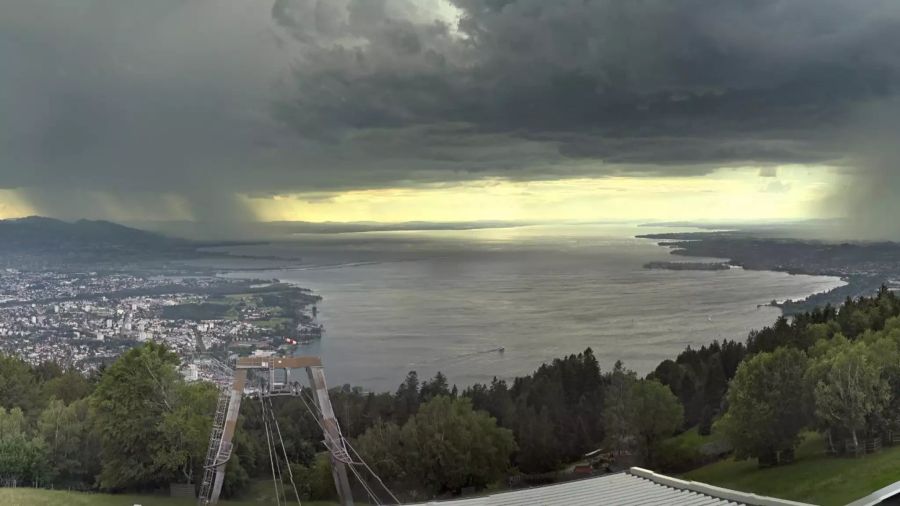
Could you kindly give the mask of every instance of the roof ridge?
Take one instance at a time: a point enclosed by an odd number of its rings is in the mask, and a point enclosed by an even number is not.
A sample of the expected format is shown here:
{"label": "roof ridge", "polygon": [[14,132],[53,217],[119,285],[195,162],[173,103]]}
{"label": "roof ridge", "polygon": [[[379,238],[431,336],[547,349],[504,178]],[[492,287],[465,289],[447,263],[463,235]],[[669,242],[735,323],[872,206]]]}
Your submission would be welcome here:
{"label": "roof ridge", "polygon": [[753,506],[813,506],[808,503],[804,503],[727,489],[699,482],[684,480],[656,473],[647,469],[632,466],[627,473],[640,478],[646,479],[655,483],[677,489],[695,492],[715,498],[723,499],[747,504]]}
{"label": "roof ridge", "polygon": [[848,504],[847,506],[871,506],[879,504],[883,500],[897,496],[900,496],[900,481],[897,481],[873,492],[870,494]]}

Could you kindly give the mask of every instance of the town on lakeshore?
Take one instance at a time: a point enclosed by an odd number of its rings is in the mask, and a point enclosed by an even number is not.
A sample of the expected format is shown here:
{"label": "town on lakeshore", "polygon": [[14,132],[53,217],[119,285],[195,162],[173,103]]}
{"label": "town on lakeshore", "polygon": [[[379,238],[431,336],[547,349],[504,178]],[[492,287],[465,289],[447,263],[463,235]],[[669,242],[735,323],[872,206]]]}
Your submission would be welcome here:
{"label": "town on lakeshore", "polygon": [[309,291],[272,280],[239,280],[210,276],[170,276],[90,272],[21,271],[9,268],[0,272],[0,352],[17,355],[33,365],[54,361],[88,373],[112,361],[126,350],[140,343],[150,341],[163,343],[181,357],[187,379],[203,379],[204,369],[194,362],[211,356],[227,361],[250,354],[291,353],[295,348],[322,336],[323,329],[316,319],[318,297]]}

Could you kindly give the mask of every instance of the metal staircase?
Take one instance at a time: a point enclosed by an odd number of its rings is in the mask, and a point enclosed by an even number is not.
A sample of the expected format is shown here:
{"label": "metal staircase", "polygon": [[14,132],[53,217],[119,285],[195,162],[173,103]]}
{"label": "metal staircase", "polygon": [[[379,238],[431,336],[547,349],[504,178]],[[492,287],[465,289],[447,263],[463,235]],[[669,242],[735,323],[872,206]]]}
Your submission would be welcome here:
{"label": "metal staircase", "polygon": [[213,421],[208,449],[203,472],[203,477],[200,488],[198,505],[206,505],[210,503],[210,496],[217,466],[227,461],[231,454],[231,443],[222,446],[222,436],[224,428],[226,415],[231,395],[229,388],[220,386],[217,406]]}

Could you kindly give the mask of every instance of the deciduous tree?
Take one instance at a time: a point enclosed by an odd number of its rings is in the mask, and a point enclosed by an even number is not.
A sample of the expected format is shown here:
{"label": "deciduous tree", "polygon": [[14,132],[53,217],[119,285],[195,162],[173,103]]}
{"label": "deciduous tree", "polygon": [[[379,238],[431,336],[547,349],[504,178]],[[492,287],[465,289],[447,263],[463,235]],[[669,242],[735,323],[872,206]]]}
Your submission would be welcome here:
{"label": "deciduous tree", "polygon": [[457,491],[467,486],[482,487],[501,478],[509,467],[510,457],[516,447],[511,430],[497,427],[495,419],[483,412],[474,411],[469,399],[438,396],[423,405],[399,430],[393,424],[380,424],[366,432],[359,440],[359,448],[367,462],[375,463],[382,472],[383,477],[401,476],[418,485],[420,491],[430,495],[448,491]]}
{"label": "deciduous tree", "polygon": [[184,478],[185,469],[202,458],[205,447],[199,442],[207,440],[212,412],[210,396],[201,397],[199,390],[186,386],[176,369],[180,359],[163,345],[148,343],[128,351],[106,370],[94,394],[97,428],[102,440],[103,466],[99,477],[100,487],[105,489],[144,488]]}
{"label": "deciduous tree", "polygon": [[22,410],[17,407],[8,411],[0,406],[0,484],[7,486],[17,486],[27,484],[35,486],[41,486],[51,477],[48,462],[47,449],[43,440],[38,437],[30,437],[26,430],[26,419]]}
{"label": "deciduous tree", "polygon": [[735,455],[740,458],[758,457],[761,464],[778,463],[779,454],[790,455],[799,442],[799,433],[809,420],[810,395],[804,377],[808,360],[804,352],[791,348],[779,348],[770,353],[761,353],[746,361],[739,367],[728,391],[728,410],[721,423],[722,429],[735,448]]}
{"label": "deciduous tree", "polygon": [[683,419],[683,409],[678,400],[667,387],[654,380],[642,380],[636,382],[632,385],[628,403],[629,424],[638,442],[645,463],[653,463],[656,448],[663,439],[671,435],[681,426]]}
{"label": "deciduous tree", "polygon": [[99,442],[93,429],[91,410],[87,399],[76,400],[67,406],[60,399],[52,399],[42,412],[38,420],[38,432],[46,443],[51,468],[55,483],[59,486],[91,483],[99,469]]}
{"label": "deciduous tree", "polygon": [[815,415],[823,425],[845,429],[852,437],[854,444],[858,444],[859,432],[865,428],[868,417],[881,411],[890,401],[890,391],[888,383],[881,375],[881,370],[870,356],[865,343],[850,343],[845,341],[839,346],[833,347],[815,361],[808,374],[808,378],[812,386],[815,406]]}

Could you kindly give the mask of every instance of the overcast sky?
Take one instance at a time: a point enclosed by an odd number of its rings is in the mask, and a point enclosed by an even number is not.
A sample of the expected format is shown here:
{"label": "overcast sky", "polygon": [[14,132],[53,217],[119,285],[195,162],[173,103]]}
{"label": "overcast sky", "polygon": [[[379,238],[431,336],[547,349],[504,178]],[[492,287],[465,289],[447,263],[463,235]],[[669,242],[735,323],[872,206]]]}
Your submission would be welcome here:
{"label": "overcast sky", "polygon": [[[793,218],[849,212],[876,188],[895,201],[895,101],[900,80],[900,1],[881,0],[0,0],[0,215],[38,213],[70,218],[87,217],[244,221],[254,219],[339,220],[483,219],[700,217]],[[849,207],[834,197],[844,191],[855,199]]]}

